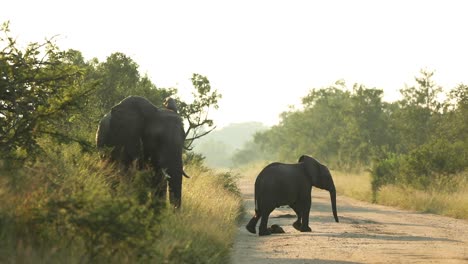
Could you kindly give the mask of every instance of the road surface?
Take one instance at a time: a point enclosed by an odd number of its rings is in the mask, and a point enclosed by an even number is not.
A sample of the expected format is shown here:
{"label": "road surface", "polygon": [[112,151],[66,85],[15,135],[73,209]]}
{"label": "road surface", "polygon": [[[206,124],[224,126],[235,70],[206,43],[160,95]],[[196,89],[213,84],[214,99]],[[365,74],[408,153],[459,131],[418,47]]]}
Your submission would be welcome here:
{"label": "road surface", "polygon": [[337,204],[340,223],[334,221],[328,192],[313,188],[312,205],[310,216],[311,233],[301,233],[293,228],[292,224],[295,220],[294,212],[288,208],[277,208],[270,216],[268,225],[279,224],[287,233],[261,237],[250,233],[244,227],[254,214],[254,179],[242,178],[239,183],[242,192],[247,213],[241,221],[231,257],[231,262],[235,264],[270,264],[289,263],[295,264],[308,263],[463,263],[468,263],[468,221],[429,214],[416,213],[383,206],[366,203],[342,196],[337,196]]}

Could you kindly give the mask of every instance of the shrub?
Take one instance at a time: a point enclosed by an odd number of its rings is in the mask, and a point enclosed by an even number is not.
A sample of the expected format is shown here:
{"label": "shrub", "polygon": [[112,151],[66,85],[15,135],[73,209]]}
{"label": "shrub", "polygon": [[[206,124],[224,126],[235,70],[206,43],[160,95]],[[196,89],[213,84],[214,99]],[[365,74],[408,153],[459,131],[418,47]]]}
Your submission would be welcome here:
{"label": "shrub", "polygon": [[371,182],[373,197],[374,202],[375,200],[375,195],[380,187],[387,184],[391,184],[395,183],[398,175],[398,170],[400,161],[398,156],[390,154],[390,156],[378,162],[374,162],[373,166],[371,170]]}
{"label": "shrub", "polygon": [[435,139],[408,153],[396,156],[392,155],[374,164],[372,170],[372,184],[374,193],[382,186],[388,184],[395,184],[403,186],[411,186],[422,190],[426,189],[435,181],[437,177],[449,177],[464,170],[468,167],[468,161],[467,157],[468,151],[463,142],[459,141],[451,143],[444,139]]}

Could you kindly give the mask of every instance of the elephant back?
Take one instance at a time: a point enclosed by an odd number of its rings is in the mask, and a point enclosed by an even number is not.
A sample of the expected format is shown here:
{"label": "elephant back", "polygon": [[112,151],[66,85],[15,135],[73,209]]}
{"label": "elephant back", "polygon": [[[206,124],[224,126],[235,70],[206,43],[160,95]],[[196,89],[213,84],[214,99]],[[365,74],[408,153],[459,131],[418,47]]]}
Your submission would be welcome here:
{"label": "elephant back", "polygon": [[139,96],[129,96],[116,105],[112,109],[112,113],[117,111],[130,114],[131,115],[140,115],[143,119],[147,119],[154,115],[154,114],[160,110],[148,100],[146,98]]}

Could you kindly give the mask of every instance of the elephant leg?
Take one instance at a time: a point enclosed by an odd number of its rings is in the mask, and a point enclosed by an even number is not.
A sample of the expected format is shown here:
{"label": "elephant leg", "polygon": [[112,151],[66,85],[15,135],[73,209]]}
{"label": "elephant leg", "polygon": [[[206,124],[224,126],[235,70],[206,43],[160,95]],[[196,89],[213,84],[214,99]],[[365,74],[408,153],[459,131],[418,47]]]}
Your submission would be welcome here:
{"label": "elephant leg", "polygon": [[301,232],[311,232],[311,228],[309,226],[309,216],[311,205],[311,199],[309,198],[306,202],[302,208],[301,212],[301,217],[302,223],[300,229]]}
{"label": "elephant leg", "polygon": [[270,213],[274,210],[274,206],[273,208],[269,208],[265,210],[262,210],[261,215],[260,214],[261,219],[259,229],[259,234],[260,236],[269,235],[271,234],[271,232],[268,228],[268,220]]}
{"label": "elephant leg", "polygon": [[165,202],[166,198],[167,186],[167,182],[162,172],[158,170],[156,171],[155,172],[153,186],[152,186],[154,190],[154,194],[155,198],[160,200]]}
{"label": "elephant leg", "polygon": [[130,168],[134,167],[136,165],[138,166],[138,164],[135,164],[134,165],[134,161],[137,161],[136,163],[138,163],[138,161],[141,158],[141,144],[139,140],[140,139],[133,141],[126,145],[125,148],[124,164],[125,164],[127,170]]}
{"label": "elephant leg", "polygon": [[177,192],[170,191],[169,196],[170,203],[174,206],[175,209],[179,209],[181,205],[181,198],[180,191],[178,195]]}
{"label": "elephant leg", "polygon": [[301,231],[302,220],[301,222],[302,215],[300,211],[298,210],[296,206],[291,206],[291,205],[289,206],[293,209],[297,216],[297,220],[293,223],[293,226],[296,230]]}
{"label": "elephant leg", "polygon": [[176,209],[180,208],[181,204],[182,188],[182,175],[180,175],[180,177],[175,178],[171,178],[169,181],[169,194],[170,202],[174,207]]}
{"label": "elephant leg", "polygon": [[256,211],[254,216],[251,219],[247,225],[246,224],[246,229],[251,233],[256,234],[256,226],[260,218],[261,218],[257,211]]}

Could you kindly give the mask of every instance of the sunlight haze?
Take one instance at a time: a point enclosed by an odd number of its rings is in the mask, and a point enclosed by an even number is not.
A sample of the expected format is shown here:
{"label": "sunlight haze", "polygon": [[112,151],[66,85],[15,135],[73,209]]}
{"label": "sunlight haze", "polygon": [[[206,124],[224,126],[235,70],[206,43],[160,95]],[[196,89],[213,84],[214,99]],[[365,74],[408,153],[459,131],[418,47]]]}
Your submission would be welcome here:
{"label": "sunlight haze", "polygon": [[58,46],[62,49],[80,50],[87,61],[95,57],[102,61],[115,52],[121,52],[131,57],[140,67],[140,73],[147,74],[158,87],[177,87],[182,97],[187,97],[191,90],[190,76],[193,72],[207,76],[211,83],[223,96],[218,109],[210,113],[218,127],[241,122],[258,121],[270,126],[278,123],[278,115],[292,105],[300,107],[301,98],[311,89],[330,85],[343,78],[350,88],[354,83],[384,89],[386,101],[399,99],[399,89],[414,84],[414,78],[422,68],[435,71],[434,80],[448,91],[460,83],[468,84],[468,66],[467,3],[463,1],[141,1],[137,0],[129,1],[36,1],[16,0],[3,2],[0,11],[0,22],[10,21],[10,31],[21,43],[40,42],[55,35]]}

